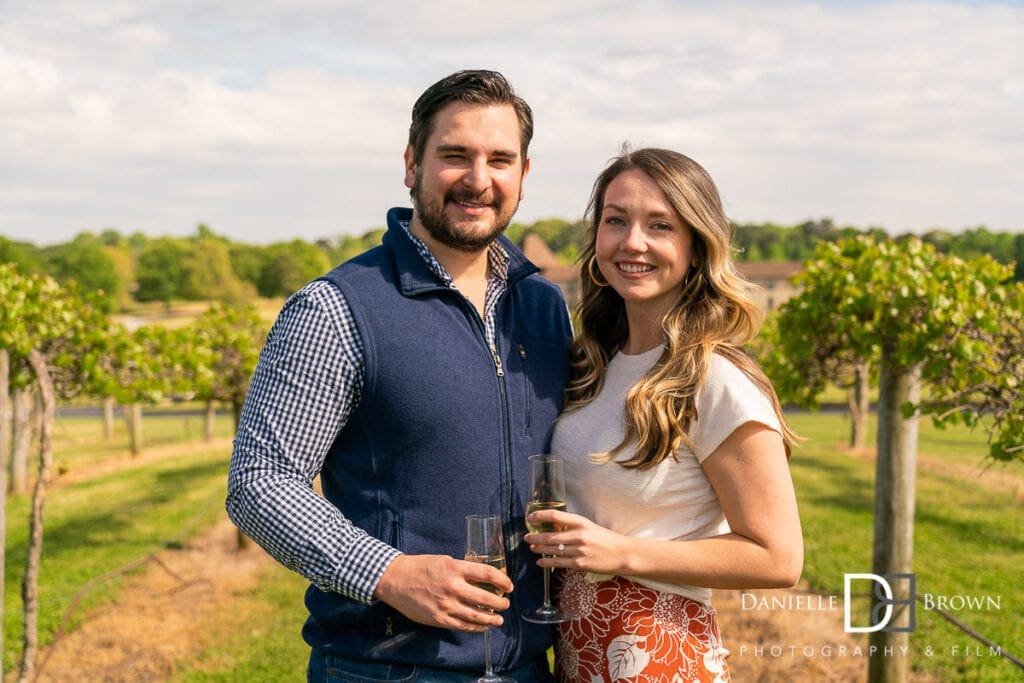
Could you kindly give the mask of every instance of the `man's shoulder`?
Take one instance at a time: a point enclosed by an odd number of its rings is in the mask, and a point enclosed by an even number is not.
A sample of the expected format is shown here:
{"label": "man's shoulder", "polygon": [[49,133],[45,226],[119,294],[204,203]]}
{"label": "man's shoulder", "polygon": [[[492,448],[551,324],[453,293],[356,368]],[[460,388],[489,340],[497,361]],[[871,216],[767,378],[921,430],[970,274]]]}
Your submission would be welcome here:
{"label": "man's shoulder", "polygon": [[559,286],[537,273],[533,273],[519,281],[517,285],[525,295],[535,297],[539,300],[546,300],[558,303],[563,306],[565,305],[564,296]]}
{"label": "man's shoulder", "polygon": [[376,273],[381,273],[384,265],[389,262],[383,245],[377,245],[343,262],[323,275],[320,279],[338,284]]}

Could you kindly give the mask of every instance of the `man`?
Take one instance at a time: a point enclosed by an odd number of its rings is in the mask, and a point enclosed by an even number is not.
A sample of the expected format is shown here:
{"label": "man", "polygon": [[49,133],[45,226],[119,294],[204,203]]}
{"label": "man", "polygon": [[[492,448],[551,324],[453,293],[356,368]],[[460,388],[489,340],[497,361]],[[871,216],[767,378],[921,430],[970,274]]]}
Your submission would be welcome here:
{"label": "man", "polygon": [[[484,670],[483,631],[491,627],[496,669],[521,681],[546,680],[550,628],[525,623],[519,614],[539,604],[543,590],[535,560],[521,540],[529,470],[526,456],[547,451],[567,376],[570,327],[563,298],[502,234],[519,205],[528,168],[533,113],[499,73],[463,70],[429,87],[414,105],[404,166],[414,209],[390,209],[383,243],[304,287],[286,302],[263,349],[242,414],[230,469],[227,508],[231,520],[281,562],[311,580],[305,601],[310,614],[302,634],[311,647],[310,680],[472,680]],[[466,514],[500,514],[504,519],[508,577],[492,567],[463,560]],[[508,594],[502,598],[474,585],[493,584]],[[311,486],[319,474],[323,498]]]}

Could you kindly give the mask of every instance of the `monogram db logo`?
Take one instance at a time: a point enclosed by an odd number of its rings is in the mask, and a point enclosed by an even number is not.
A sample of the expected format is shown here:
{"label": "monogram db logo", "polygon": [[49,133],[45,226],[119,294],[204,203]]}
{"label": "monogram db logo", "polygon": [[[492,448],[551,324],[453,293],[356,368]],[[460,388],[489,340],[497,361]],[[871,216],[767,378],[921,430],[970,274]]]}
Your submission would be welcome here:
{"label": "monogram db logo", "polygon": [[[848,633],[870,633],[879,631],[892,632],[913,632],[916,626],[915,613],[915,575],[911,573],[889,574],[883,576],[871,573],[846,573],[844,577],[844,630]],[[854,581],[872,581],[874,601],[870,616],[870,623],[866,625],[853,625],[851,605],[852,585]],[[899,619],[905,611],[907,615],[907,619]],[[889,625],[895,618],[899,624]]]}

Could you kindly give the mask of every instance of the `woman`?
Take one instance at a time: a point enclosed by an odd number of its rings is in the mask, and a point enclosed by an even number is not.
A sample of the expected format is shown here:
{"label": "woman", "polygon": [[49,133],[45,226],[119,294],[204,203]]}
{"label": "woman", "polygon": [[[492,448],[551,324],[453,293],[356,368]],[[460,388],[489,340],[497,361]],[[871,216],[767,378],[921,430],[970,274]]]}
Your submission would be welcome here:
{"label": "woman", "polygon": [[559,600],[578,617],[560,626],[557,647],[559,676],[566,681],[617,680],[729,680],[726,658],[710,603],[711,589],[791,587],[799,579],[803,554],[800,525],[787,459],[795,435],[787,426],[771,383],[742,348],[756,333],[761,316],[731,258],[730,227],[713,181],[701,166],[677,152],[650,148],[624,152],[597,178],[587,213],[592,219],[588,243],[581,255],[584,271],[578,314],[581,328],[573,346],[573,364],[566,409],[556,425],[551,450],[565,459],[568,509],[575,512],[539,511],[532,519],[554,523],[560,531],[526,536],[533,551],[551,556],[538,564],[565,569]]}

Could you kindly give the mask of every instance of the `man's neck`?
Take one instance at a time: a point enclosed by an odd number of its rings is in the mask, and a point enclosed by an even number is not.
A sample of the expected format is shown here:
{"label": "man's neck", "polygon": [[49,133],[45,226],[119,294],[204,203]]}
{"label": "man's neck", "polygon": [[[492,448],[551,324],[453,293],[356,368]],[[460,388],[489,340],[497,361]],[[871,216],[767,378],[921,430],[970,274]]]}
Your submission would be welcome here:
{"label": "man's neck", "polygon": [[490,273],[489,260],[489,245],[472,252],[456,249],[435,240],[414,216],[409,225],[410,232],[422,241],[453,280],[454,285],[469,299],[483,316],[488,277]]}

